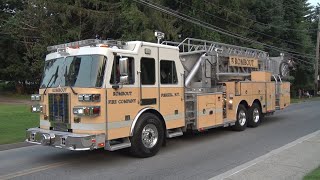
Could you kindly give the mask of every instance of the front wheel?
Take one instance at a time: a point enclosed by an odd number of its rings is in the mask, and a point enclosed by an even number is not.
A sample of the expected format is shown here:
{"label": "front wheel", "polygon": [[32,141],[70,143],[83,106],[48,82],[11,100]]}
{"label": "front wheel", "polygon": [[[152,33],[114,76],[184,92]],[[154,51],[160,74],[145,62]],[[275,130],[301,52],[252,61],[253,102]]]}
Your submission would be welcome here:
{"label": "front wheel", "polygon": [[247,125],[247,120],[248,118],[247,113],[248,115],[247,110],[244,105],[240,104],[238,107],[237,114],[237,119],[234,126],[233,127],[232,126],[233,130],[238,131],[242,131],[246,129]]}
{"label": "front wheel", "polygon": [[162,144],[163,144],[164,138],[164,129],[160,120],[157,116],[151,113],[145,113],[140,116],[137,123],[132,137],[131,138],[131,146],[130,150],[131,154],[135,156],[144,158],[153,156],[159,151]]}

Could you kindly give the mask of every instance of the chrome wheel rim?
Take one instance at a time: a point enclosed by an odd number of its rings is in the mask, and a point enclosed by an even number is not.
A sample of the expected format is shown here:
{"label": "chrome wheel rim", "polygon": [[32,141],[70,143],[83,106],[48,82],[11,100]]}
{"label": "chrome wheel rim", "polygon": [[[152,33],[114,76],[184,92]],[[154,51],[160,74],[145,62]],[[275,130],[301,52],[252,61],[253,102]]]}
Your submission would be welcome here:
{"label": "chrome wheel rim", "polygon": [[258,109],[256,107],[253,112],[253,120],[256,124],[258,122],[260,118],[260,114]]}
{"label": "chrome wheel rim", "polygon": [[142,137],[141,135],[143,145],[148,148],[151,148],[155,146],[158,140],[158,131],[155,125],[151,124],[148,124],[143,128],[142,133]]}
{"label": "chrome wheel rim", "polygon": [[243,126],[245,125],[246,121],[246,115],[244,111],[242,110],[241,109],[238,115],[238,120],[240,125]]}

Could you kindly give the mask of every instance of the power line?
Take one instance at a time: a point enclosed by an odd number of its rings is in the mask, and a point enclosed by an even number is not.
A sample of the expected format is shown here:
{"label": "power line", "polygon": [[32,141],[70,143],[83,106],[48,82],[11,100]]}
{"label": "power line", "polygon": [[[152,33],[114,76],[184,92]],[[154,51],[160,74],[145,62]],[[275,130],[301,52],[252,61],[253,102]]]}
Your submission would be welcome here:
{"label": "power line", "polygon": [[[253,43],[260,44],[269,48],[274,49],[280,52],[284,51],[288,53],[288,54],[292,54],[297,56],[311,58],[309,57],[314,58],[312,55],[307,54],[307,55],[295,52],[295,51],[288,49],[281,48],[277,47],[267,44],[254,40],[247,38],[223,29],[219,27],[213,25],[187,15],[173,10],[169,8],[162,6],[161,5],[156,3],[152,4],[147,2],[143,0],[140,0],[139,3],[141,2],[150,7],[156,9],[165,13],[170,14],[183,20],[188,21],[190,22],[212,30],[228,36],[234,37],[238,39]],[[135,0],[136,2],[138,1],[136,0]]]}
{"label": "power line", "polygon": [[269,48],[274,49],[280,52],[286,52],[293,55],[303,57],[309,58],[313,58],[315,57],[309,54],[301,54],[288,49],[285,49],[277,47],[267,44],[254,40],[241,36],[225,30],[213,25],[202,21],[182,13],[178,12],[166,7],[164,7],[156,3],[152,4],[143,0],[132,0],[136,2],[147,6],[162,12],[176,17],[178,18],[192,23],[203,27],[220,33],[228,36],[232,37],[249,42],[262,45]]}
{"label": "power line", "polygon": [[310,62],[303,60],[299,58],[293,57],[291,57],[292,59],[305,63],[309,65],[312,65],[313,67],[314,64]]}
{"label": "power line", "polygon": [[[254,30],[242,25],[238,24],[234,22],[232,22],[218,16],[208,13],[207,12],[200,9],[194,7],[182,2],[182,1],[177,0],[177,2],[178,2],[191,8],[197,10],[206,14],[212,17],[214,17],[222,20],[229,23],[245,29],[249,30],[249,31],[263,35],[267,37],[278,39],[282,41],[297,45],[301,46],[305,46],[305,45],[295,42],[291,41],[285,40],[284,39],[269,35],[259,31]],[[312,46],[306,46],[308,47],[314,47]]]}
{"label": "power line", "polygon": [[273,28],[289,31],[306,32],[310,33],[318,30],[316,29],[300,30],[297,29],[287,28],[282,27],[274,25],[268,24],[263,23],[253,19],[240,15],[226,8],[215,4],[211,2],[209,2],[206,0],[204,0],[205,2],[220,8],[221,9],[232,14],[233,14],[238,17],[242,17],[243,18],[259,24],[264,26],[271,27],[275,27]]}

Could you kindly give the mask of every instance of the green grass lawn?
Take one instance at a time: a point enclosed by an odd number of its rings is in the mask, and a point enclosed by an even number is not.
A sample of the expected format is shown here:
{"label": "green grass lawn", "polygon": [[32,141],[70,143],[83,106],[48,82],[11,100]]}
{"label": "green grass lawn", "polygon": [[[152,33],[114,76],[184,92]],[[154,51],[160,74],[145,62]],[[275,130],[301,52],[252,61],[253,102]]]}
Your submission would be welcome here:
{"label": "green grass lawn", "polygon": [[295,98],[291,98],[291,103],[293,104],[294,103],[298,103],[312,101],[319,101],[320,99],[320,97],[312,97],[310,98],[300,98],[302,99]]}
{"label": "green grass lawn", "polygon": [[26,105],[8,105],[0,104],[0,144],[6,144],[10,143],[23,142],[25,139],[25,133],[27,128],[36,127],[40,126],[39,125],[39,114],[33,113],[30,112],[30,106]]}
{"label": "green grass lawn", "polygon": [[318,167],[318,168],[307,174],[304,178],[304,180],[319,180],[320,178],[320,167]]}
{"label": "green grass lawn", "polygon": [[29,100],[31,99],[31,95],[27,94],[21,94],[6,92],[1,92],[2,95],[7,97],[10,98],[16,99],[19,100]]}

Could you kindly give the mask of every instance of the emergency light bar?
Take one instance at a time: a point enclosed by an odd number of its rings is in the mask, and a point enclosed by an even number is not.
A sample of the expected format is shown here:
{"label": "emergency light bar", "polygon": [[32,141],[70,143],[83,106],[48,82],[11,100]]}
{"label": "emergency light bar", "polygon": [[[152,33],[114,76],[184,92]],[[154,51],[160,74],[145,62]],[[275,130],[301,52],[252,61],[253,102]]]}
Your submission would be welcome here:
{"label": "emergency light bar", "polygon": [[87,39],[85,40],[77,41],[68,43],[51,46],[49,46],[47,47],[47,51],[52,52],[54,52],[58,50],[59,49],[64,49],[68,47],[71,48],[77,48],[87,46],[91,46],[95,47],[98,45],[106,45],[110,47],[115,46],[119,47],[117,48],[122,48],[125,44],[126,46],[126,42],[114,40],[107,40],[91,39]]}

